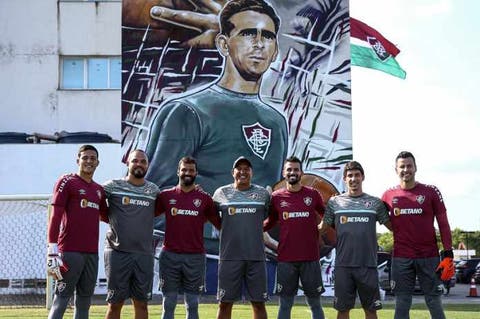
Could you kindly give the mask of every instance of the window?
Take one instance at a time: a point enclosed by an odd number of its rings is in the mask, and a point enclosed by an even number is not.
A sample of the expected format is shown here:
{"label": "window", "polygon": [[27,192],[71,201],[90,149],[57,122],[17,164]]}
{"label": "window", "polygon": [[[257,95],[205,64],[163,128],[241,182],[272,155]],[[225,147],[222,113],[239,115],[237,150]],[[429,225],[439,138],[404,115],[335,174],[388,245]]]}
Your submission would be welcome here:
{"label": "window", "polygon": [[63,57],[61,60],[61,78],[60,89],[121,89],[121,57]]}

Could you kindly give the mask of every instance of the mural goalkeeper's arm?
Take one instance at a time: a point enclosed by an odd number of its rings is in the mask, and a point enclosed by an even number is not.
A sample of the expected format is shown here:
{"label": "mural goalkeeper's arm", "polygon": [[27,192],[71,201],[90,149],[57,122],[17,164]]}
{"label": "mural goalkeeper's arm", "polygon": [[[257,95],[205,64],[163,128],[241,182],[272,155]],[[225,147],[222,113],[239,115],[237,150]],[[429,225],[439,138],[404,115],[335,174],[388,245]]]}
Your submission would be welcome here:
{"label": "mural goalkeeper's arm", "polygon": [[199,144],[201,128],[196,113],[187,106],[179,102],[169,102],[161,108],[152,122],[149,138],[146,148],[146,152],[150,161],[150,167],[147,173],[146,178],[162,188],[173,186],[177,184],[178,180],[176,172],[172,167],[178,167],[178,162],[182,157],[187,155],[194,156]]}

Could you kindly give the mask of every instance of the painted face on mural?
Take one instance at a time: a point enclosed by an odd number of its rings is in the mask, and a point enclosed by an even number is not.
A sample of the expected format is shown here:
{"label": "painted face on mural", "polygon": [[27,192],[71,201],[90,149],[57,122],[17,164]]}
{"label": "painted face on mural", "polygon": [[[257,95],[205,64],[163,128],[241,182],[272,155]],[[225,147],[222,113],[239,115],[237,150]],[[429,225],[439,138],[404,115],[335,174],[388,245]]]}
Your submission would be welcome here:
{"label": "painted face on mural", "polygon": [[254,11],[243,11],[232,16],[230,22],[235,26],[230,33],[227,39],[228,55],[240,74],[245,80],[252,81],[256,81],[264,74],[276,57],[278,51],[277,38],[274,22],[268,15],[259,13]]}

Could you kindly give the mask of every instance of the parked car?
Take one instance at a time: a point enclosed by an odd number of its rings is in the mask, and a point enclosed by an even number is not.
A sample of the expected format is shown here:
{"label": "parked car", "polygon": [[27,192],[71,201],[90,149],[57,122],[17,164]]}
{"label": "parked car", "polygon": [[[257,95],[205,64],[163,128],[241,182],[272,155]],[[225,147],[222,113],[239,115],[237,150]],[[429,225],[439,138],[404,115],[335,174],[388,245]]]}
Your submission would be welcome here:
{"label": "parked car", "polygon": [[479,264],[480,260],[480,258],[470,258],[472,259],[462,260],[456,265],[455,270],[455,271],[457,282],[462,283],[469,283],[473,274],[475,273],[477,265]]}
{"label": "parked car", "polygon": [[475,272],[473,275],[473,279],[474,278],[476,283],[480,283],[480,262],[479,262],[476,267]]}
{"label": "parked car", "polygon": [[377,252],[377,266],[379,278],[379,284],[380,288],[384,290],[388,293],[392,292],[391,291],[391,286],[390,282],[391,278],[390,272],[391,266],[391,254],[386,252]]}
{"label": "parked car", "polygon": [[[390,280],[391,282],[391,259],[392,257],[390,253],[384,252],[377,252],[377,266],[379,278],[379,287],[387,292],[385,293],[392,294]],[[421,293],[422,291],[417,277],[414,288],[414,293]],[[454,287],[457,281],[455,273],[450,280],[450,287]],[[480,275],[480,268],[479,273]]]}

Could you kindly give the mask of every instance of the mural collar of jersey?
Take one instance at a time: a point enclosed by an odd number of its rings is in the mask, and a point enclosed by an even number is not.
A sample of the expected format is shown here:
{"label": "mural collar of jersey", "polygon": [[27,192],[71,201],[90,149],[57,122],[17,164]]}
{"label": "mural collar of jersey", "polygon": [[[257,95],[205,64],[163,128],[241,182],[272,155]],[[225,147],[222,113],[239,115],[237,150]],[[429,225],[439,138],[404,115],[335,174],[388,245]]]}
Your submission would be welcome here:
{"label": "mural collar of jersey", "polygon": [[258,122],[250,125],[242,125],[242,129],[244,137],[249,147],[254,154],[263,160],[264,160],[268,152],[271,141],[271,129],[267,128],[263,126]]}

